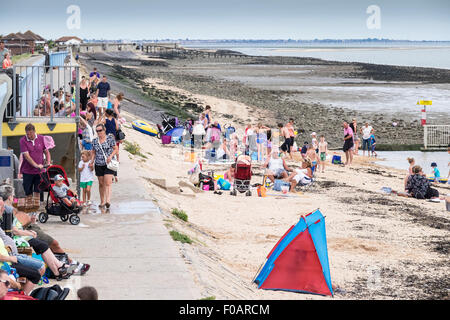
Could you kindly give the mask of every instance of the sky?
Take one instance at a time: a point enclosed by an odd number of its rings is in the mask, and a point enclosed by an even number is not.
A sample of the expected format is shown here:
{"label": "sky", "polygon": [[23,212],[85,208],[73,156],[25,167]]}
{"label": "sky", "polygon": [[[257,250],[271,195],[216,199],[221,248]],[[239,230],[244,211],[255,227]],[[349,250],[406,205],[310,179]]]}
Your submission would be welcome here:
{"label": "sky", "polygon": [[[77,36],[84,39],[127,39],[131,40],[148,39],[301,39],[341,39],[384,38],[402,40],[450,40],[450,0],[318,0],[127,0],[41,0],[14,0],[3,6],[0,12],[0,34],[5,35],[12,32],[24,32],[30,29],[47,39],[55,39],[61,36]],[[370,5],[379,7],[379,28],[368,27],[367,21],[374,14],[365,12]],[[72,5],[78,6],[80,14],[67,13],[67,8]]]}

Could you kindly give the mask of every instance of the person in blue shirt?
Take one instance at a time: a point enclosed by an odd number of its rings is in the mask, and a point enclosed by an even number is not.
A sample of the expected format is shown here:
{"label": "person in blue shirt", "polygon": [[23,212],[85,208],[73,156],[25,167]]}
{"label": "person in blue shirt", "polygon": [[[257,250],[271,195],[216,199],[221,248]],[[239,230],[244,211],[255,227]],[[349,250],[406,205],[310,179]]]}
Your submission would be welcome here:
{"label": "person in blue shirt", "polygon": [[432,170],[434,177],[434,181],[437,181],[440,177],[440,172],[438,168],[437,169],[437,165],[434,161],[432,164],[431,162],[431,167],[433,168]]}
{"label": "person in blue shirt", "polygon": [[369,137],[370,141],[371,150],[372,154],[372,158],[373,156],[377,157],[377,153],[375,151],[376,145],[376,141],[374,135],[375,134],[371,134],[370,139]]}

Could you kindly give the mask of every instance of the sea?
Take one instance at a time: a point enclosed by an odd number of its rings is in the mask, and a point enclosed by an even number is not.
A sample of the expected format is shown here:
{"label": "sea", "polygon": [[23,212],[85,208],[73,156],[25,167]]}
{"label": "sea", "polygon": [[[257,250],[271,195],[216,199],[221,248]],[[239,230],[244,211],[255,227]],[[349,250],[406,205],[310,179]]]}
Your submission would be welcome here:
{"label": "sea", "polygon": [[[210,43],[180,44],[185,47],[203,49],[224,49],[237,51],[245,54],[259,56],[283,56],[310,57],[333,61],[370,63],[379,64],[450,69],[450,42],[440,43],[423,43],[419,42],[407,43],[366,43],[346,45],[328,44],[308,44],[276,43],[272,44],[262,43],[232,43],[208,42]],[[379,112],[392,113],[402,112],[420,120],[421,110],[415,105],[418,99],[433,100],[433,106],[428,109],[428,122],[435,124],[447,124],[450,117],[450,84],[416,84],[412,86],[396,87],[388,84],[382,85],[364,85],[347,88],[338,85],[301,87],[306,91],[310,91],[311,97],[302,94],[303,101],[316,101],[324,89],[330,93],[329,100],[320,96],[320,102],[331,106],[350,107],[359,110],[375,110]],[[450,156],[445,152],[394,151],[390,152],[378,152],[380,158],[385,158],[380,164],[400,169],[408,169],[407,157],[414,157],[417,164],[422,166],[426,173],[431,173],[431,162],[437,162],[442,176],[447,177],[449,166]],[[294,89],[301,84],[290,78],[287,72],[276,77],[262,77],[259,73],[254,76],[249,72],[246,77],[235,77],[233,67],[230,66],[229,74],[225,73],[220,75],[233,81],[237,80],[266,89],[276,85],[278,89]],[[305,72],[295,70],[300,66],[290,66],[292,72]],[[249,66],[254,68],[270,68],[270,66]],[[268,87],[266,78],[270,78],[272,82]],[[275,78],[278,83],[273,82]]]}
{"label": "sea", "polygon": [[211,43],[185,44],[181,46],[192,48],[213,49],[225,49],[237,51],[245,54],[259,56],[284,56],[307,57],[317,58],[327,60],[346,62],[356,62],[380,64],[405,66],[426,67],[450,69],[450,43],[438,44],[434,43],[432,44],[416,42],[409,44],[402,43],[400,44],[391,43],[381,44],[356,44],[348,45],[324,44],[289,44],[277,43],[268,45],[264,43],[231,43],[209,42]]}
{"label": "sea", "polygon": [[384,166],[400,169],[408,170],[409,166],[407,159],[409,157],[414,158],[416,165],[420,165],[425,173],[431,175],[432,172],[431,163],[435,161],[441,174],[441,177],[446,178],[449,172],[450,167],[448,165],[450,161],[450,155],[446,152],[432,152],[410,151],[377,151],[378,157],[382,161],[378,161],[377,163]]}

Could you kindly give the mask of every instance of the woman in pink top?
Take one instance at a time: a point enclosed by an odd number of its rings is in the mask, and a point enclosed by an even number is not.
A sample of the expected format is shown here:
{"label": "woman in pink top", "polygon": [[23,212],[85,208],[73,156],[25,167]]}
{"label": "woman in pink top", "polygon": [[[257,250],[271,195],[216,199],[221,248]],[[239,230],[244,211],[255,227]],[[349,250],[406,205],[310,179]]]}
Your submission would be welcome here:
{"label": "woman in pink top", "polygon": [[344,133],[344,141],[343,152],[344,150],[346,156],[346,160],[345,165],[350,165],[352,164],[353,156],[352,148],[354,144],[353,141],[353,131],[352,129],[347,122],[343,121]]}

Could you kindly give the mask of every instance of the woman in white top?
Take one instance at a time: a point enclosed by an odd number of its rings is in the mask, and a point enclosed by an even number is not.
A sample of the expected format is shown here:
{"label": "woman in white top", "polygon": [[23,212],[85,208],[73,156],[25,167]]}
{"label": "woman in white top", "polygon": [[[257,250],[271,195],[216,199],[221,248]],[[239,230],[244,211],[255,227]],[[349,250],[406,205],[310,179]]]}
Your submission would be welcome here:
{"label": "woman in white top", "polygon": [[285,180],[290,183],[290,190],[291,192],[295,192],[295,187],[300,183],[304,185],[306,185],[312,182],[312,164],[311,159],[307,158],[302,162],[302,168],[300,169],[295,169],[293,173],[286,179]]}

